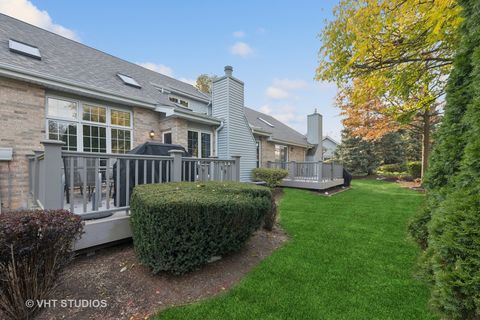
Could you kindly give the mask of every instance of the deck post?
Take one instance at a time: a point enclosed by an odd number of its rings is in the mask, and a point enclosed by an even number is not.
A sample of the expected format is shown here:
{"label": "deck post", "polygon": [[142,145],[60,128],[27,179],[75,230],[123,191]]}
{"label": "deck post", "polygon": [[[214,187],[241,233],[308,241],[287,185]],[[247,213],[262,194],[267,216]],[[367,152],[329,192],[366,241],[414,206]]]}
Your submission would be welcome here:
{"label": "deck post", "polygon": [[324,162],[320,161],[318,163],[317,176],[318,174],[317,181],[320,182],[322,181],[322,175],[323,167],[322,169],[323,163]]}
{"label": "deck post", "polygon": [[234,177],[234,181],[240,181],[240,160],[241,156],[237,155],[231,157],[234,159],[235,166],[234,164],[234,170],[235,174]]}
{"label": "deck post", "polygon": [[290,179],[295,180],[296,180],[297,165],[296,161],[291,161],[291,166],[289,171]]}
{"label": "deck post", "polygon": [[44,171],[45,169],[44,181],[40,181],[39,188],[44,188],[45,195],[44,199],[44,203],[42,203],[44,209],[63,209],[63,194],[62,169],[63,165],[62,156],[62,146],[66,144],[62,141],[54,140],[44,140],[40,142],[44,145],[45,152],[44,153]]}
{"label": "deck post", "polygon": [[40,184],[39,177],[40,177],[39,170],[39,158],[43,153],[43,151],[34,151],[33,170],[32,174],[33,176],[32,192],[34,203],[35,201],[34,205],[38,204],[36,203],[39,197],[39,182]]}
{"label": "deck post", "polygon": [[181,150],[168,150],[169,154],[173,157],[173,163],[171,175],[172,177],[172,182],[181,182],[182,180],[182,161],[183,151]]}

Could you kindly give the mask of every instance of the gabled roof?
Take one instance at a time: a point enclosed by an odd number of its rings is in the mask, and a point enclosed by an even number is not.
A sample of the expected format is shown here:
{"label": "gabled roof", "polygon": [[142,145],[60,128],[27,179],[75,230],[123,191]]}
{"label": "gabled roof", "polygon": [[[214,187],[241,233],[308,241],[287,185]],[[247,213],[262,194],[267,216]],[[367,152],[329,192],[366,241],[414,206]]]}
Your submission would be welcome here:
{"label": "gabled roof", "polygon": [[[209,97],[202,93],[193,86],[189,84],[150,70],[74,41],[0,13],[0,75],[7,75],[17,71],[23,74],[50,78],[60,83],[73,84],[78,87],[91,89],[123,97],[153,105],[157,104],[172,105],[167,94],[162,94],[158,87],[162,87],[179,94],[185,94],[194,99],[198,99],[202,101],[208,101]],[[35,59],[9,51],[9,39],[25,43],[38,48],[41,54],[41,59]],[[140,89],[125,84],[117,75],[119,73],[133,78],[141,87]]]}
{"label": "gabled roof", "polygon": [[[297,145],[305,146],[305,147],[309,146],[306,136],[302,134],[280,121],[271,116],[268,115],[249,108],[245,107],[245,114],[248,121],[255,134],[256,132],[268,136],[275,141],[289,143]],[[270,123],[273,127],[269,125]]]}
{"label": "gabled roof", "polygon": [[340,143],[336,141],[336,140],[331,137],[327,135],[323,138],[323,142],[324,140],[328,140],[332,142],[337,145],[341,144]]}

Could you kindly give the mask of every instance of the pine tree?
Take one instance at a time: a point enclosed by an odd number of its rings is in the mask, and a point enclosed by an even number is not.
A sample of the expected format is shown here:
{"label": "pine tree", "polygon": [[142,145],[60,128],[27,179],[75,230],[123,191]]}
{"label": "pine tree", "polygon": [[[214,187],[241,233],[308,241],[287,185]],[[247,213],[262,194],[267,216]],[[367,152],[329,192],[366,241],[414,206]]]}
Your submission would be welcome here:
{"label": "pine tree", "polygon": [[[428,230],[427,225],[430,221],[432,213],[445,198],[449,188],[452,188],[451,180],[458,173],[466,141],[465,133],[467,129],[465,124],[462,120],[465,114],[467,106],[472,99],[473,92],[470,87],[472,82],[471,75],[472,70],[471,57],[474,45],[469,37],[463,36],[454,61],[454,67],[450,75],[447,89],[446,104],[444,110],[444,116],[435,137],[435,146],[431,155],[429,168],[423,180],[423,184],[427,192],[426,204],[423,210],[414,218],[409,227],[410,233],[423,249],[428,246]],[[465,35],[469,33],[470,23],[467,18],[460,28],[460,32]]]}
{"label": "pine tree", "polygon": [[377,159],[379,160],[380,164],[401,164],[405,163],[405,144],[402,138],[402,134],[399,132],[393,132],[385,135],[379,139],[374,142],[374,146]]}
{"label": "pine tree", "polygon": [[348,171],[355,175],[371,175],[380,163],[375,154],[374,143],[369,141],[364,140],[360,137],[353,136],[348,130],[342,130],[342,141],[337,151],[337,157]]}
{"label": "pine tree", "polygon": [[465,19],[461,29],[463,37],[447,91],[447,103],[445,109],[445,118],[438,133],[438,143],[435,148],[427,181],[428,203],[426,213],[431,215],[431,221],[426,224],[428,232],[428,248],[425,253],[428,273],[431,277],[432,289],[432,305],[447,319],[480,319],[480,0],[465,0],[460,2],[464,8],[463,14]]}

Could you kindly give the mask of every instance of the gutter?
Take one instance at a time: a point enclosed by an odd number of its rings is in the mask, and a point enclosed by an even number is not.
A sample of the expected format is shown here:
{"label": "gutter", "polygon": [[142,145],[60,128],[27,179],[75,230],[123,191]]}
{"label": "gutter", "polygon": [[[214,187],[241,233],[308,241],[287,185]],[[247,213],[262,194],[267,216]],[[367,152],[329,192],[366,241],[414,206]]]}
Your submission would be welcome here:
{"label": "gutter", "polygon": [[270,138],[266,141],[287,145],[300,147],[305,148],[310,148],[314,146],[316,145],[306,144],[301,144],[288,141],[276,139]]}
{"label": "gutter", "polygon": [[194,122],[201,123],[209,125],[217,126],[221,125],[222,121],[218,119],[198,113],[183,110],[180,108],[176,108],[165,106],[157,106],[154,110],[158,112],[165,113],[166,118],[179,118],[193,121]]}
{"label": "gutter", "polygon": [[0,76],[24,81],[37,84],[43,85],[49,88],[92,97],[131,106],[131,105],[143,107],[150,109],[155,109],[157,102],[153,101],[143,100],[117,94],[113,92],[105,90],[99,90],[95,87],[86,85],[76,82],[53,76],[49,76],[42,73],[39,73],[15,67],[0,62]]}
{"label": "gutter", "polygon": [[215,131],[215,153],[218,158],[218,146],[219,136],[219,132],[223,129],[224,125],[224,121],[221,121],[220,125]]}
{"label": "gutter", "polygon": [[[150,82],[151,85],[160,90],[164,93],[168,94],[172,92],[177,94],[178,95],[182,96],[198,101],[208,103],[211,101],[206,97],[202,97],[194,95],[184,91],[171,86],[163,86],[159,84],[152,82]],[[203,92],[202,95],[204,95]]]}

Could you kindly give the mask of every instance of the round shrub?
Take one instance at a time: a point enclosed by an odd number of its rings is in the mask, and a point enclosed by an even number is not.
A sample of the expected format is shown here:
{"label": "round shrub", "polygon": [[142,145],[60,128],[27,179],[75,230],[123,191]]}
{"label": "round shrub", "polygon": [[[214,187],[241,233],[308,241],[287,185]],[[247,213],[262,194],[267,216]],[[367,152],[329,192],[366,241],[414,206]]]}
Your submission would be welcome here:
{"label": "round shrub", "polygon": [[422,165],[420,161],[412,161],[407,163],[407,171],[411,177],[412,176],[414,179],[422,177],[421,176],[421,173]]}
{"label": "round shrub", "polygon": [[36,307],[29,308],[25,307],[25,301],[29,299],[35,300],[46,299],[53,288],[59,272],[72,258],[73,241],[80,236],[83,226],[80,217],[65,210],[31,210],[10,212],[0,214],[0,316],[2,312],[7,318],[16,319],[31,319],[33,314],[37,311]]}
{"label": "round shrub", "polygon": [[182,274],[195,269],[206,263],[214,256],[220,256],[239,250],[254,231],[260,227],[265,215],[271,208],[272,195],[270,190],[264,187],[248,184],[229,182],[214,182],[200,183],[182,182],[150,185],[140,185],[135,188],[131,201],[131,222],[133,238],[136,253],[143,264],[149,267],[155,273],[165,271],[175,274]]}
{"label": "round shrub", "polygon": [[289,172],[288,171],[284,169],[270,168],[255,168],[252,172],[254,180],[259,181],[265,181],[268,187],[273,188],[278,187],[281,182],[281,180],[288,176]]}

